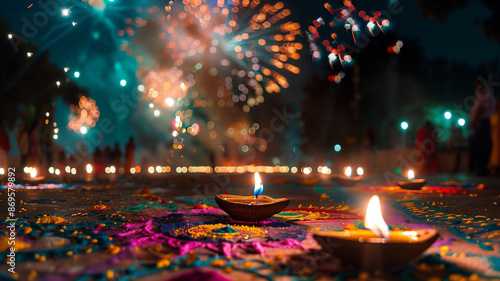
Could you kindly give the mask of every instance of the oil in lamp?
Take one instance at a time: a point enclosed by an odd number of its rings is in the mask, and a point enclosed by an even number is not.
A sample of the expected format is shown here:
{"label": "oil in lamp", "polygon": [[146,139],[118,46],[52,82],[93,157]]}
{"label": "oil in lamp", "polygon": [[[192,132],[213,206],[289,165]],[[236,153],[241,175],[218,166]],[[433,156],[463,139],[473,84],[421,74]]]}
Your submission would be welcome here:
{"label": "oil in lamp", "polygon": [[223,194],[216,195],[215,200],[219,207],[235,220],[246,221],[262,221],[284,210],[288,205],[290,201],[286,198],[273,198],[263,194],[263,184],[258,173],[255,173],[255,179],[254,196],[246,196]]}
{"label": "oil in lamp", "polygon": [[408,173],[408,181],[402,181],[398,182],[398,186],[402,189],[411,190],[419,190],[426,184],[426,180],[424,179],[414,179],[414,172],[411,170],[409,170]]}
{"label": "oil in lamp", "polygon": [[316,240],[328,253],[338,257],[345,261],[351,263],[364,270],[376,270],[393,268],[405,265],[421,255],[422,253],[434,243],[439,236],[437,230],[433,229],[402,231],[389,230],[389,229],[382,216],[379,198],[375,195],[371,199],[368,205],[364,225],[367,229],[357,230],[347,230],[339,232],[333,232],[319,233],[313,235]]}

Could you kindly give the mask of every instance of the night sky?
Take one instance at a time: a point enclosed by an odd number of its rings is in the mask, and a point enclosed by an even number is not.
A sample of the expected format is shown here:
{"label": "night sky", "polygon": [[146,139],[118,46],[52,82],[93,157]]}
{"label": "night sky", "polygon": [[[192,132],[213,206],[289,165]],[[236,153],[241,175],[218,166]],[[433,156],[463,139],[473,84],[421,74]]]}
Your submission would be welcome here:
{"label": "night sky", "polygon": [[[114,133],[104,136],[103,144],[112,144],[116,141],[124,144],[129,136],[147,131],[161,139],[168,137],[163,131],[169,121],[161,121],[150,114],[148,108],[129,107],[130,114],[125,114],[112,106],[118,101],[136,91],[139,83],[136,72],[141,66],[135,58],[120,50],[120,46],[126,38],[117,36],[117,32],[126,27],[125,19],[140,17],[147,20],[149,15],[143,11],[154,5],[163,8],[164,4],[160,1],[104,0],[105,7],[96,5],[92,7],[79,1],[60,1],[68,3],[59,7],[72,7],[69,16],[65,17],[59,13],[50,17],[47,24],[41,27],[29,41],[33,45],[37,44],[41,50],[49,50],[53,62],[61,68],[70,67],[68,77],[87,90],[92,98],[96,100],[101,113],[101,119],[108,118],[118,127]],[[435,19],[422,19],[417,2],[403,0],[400,5],[401,12],[390,16],[391,25],[387,29],[393,31],[404,41],[418,39],[428,60],[443,57],[450,61],[466,63],[472,67],[500,59],[499,42],[485,38],[481,27],[473,24],[475,19],[479,20],[491,16],[491,12],[479,3],[471,1],[466,9],[459,10],[450,14],[445,22],[439,22]],[[297,78],[291,79],[291,87],[278,94],[281,101],[298,104],[303,98],[301,89],[311,74],[315,72],[320,75],[323,68],[319,68],[311,59],[305,36],[299,63],[301,72]],[[39,2],[24,1],[3,1],[0,16],[6,18],[14,33],[23,34],[24,17],[32,21],[33,15],[41,9]],[[299,23],[303,31],[319,16],[325,15],[323,5],[325,1],[298,1],[286,0],[284,5],[291,10],[291,19]],[[355,2],[357,8],[367,11],[388,10],[390,3],[386,1],[362,0]],[[81,139],[80,135],[60,125],[62,129],[56,142],[62,146],[72,145]],[[56,103],[55,121],[61,124],[68,124],[70,112],[68,106],[60,101]],[[72,78],[75,71],[81,72],[79,78]],[[14,144],[12,154],[17,154],[17,148]],[[152,61],[145,61],[144,64],[155,65]],[[122,80],[127,81],[125,86],[119,85]],[[141,12],[137,12],[137,7],[145,8]],[[135,122],[130,119],[141,119]],[[73,27],[72,22],[78,23]],[[40,3],[51,2],[47,0]]]}

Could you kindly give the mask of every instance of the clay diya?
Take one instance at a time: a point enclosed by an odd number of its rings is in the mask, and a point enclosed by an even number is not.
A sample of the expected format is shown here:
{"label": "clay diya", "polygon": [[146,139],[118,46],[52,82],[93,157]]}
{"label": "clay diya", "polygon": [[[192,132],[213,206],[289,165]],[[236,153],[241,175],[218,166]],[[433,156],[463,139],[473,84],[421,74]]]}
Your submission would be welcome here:
{"label": "clay diya", "polygon": [[410,262],[418,257],[435,242],[439,235],[437,231],[433,229],[402,231],[390,231],[382,216],[379,200],[377,196],[373,196],[368,205],[364,225],[368,230],[347,230],[340,232],[330,232],[314,234],[313,236],[325,251],[364,270],[377,270],[393,268],[406,265]]}
{"label": "clay diya", "polygon": [[273,198],[263,194],[263,184],[258,173],[255,173],[255,181],[254,196],[244,196],[225,194],[220,194],[215,197],[215,200],[219,207],[235,220],[246,221],[262,221],[284,210],[288,205],[290,201],[286,198]]}
{"label": "clay diya", "polygon": [[419,190],[423,188],[426,183],[426,180],[424,179],[414,179],[414,172],[411,170],[409,170],[408,173],[408,181],[402,181],[398,182],[398,186],[402,189],[411,190]]}
{"label": "clay diya", "polygon": [[24,179],[25,182],[31,184],[36,184],[42,182],[44,179],[45,181],[45,176],[41,175],[38,175],[37,169],[35,168],[29,168],[28,172],[27,172],[28,174]]}
{"label": "clay diya", "polygon": [[344,174],[346,175],[332,175],[331,179],[339,185],[342,186],[353,186],[357,184],[362,178],[363,173],[363,169],[362,168],[358,168],[358,176],[352,177],[352,168],[349,166],[344,169]]}

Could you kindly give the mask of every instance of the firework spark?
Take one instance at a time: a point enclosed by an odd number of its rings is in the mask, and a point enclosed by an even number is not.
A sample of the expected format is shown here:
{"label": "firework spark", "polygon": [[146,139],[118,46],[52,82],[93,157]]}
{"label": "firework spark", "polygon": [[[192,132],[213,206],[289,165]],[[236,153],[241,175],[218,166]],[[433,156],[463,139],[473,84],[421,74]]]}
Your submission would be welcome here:
{"label": "firework spark", "polygon": [[81,132],[82,128],[86,128],[85,131],[90,127],[94,127],[100,115],[99,109],[96,105],[95,100],[81,95],[78,105],[71,104],[70,107],[71,111],[76,115],[71,119],[68,125],[68,129],[72,130],[76,132]]}

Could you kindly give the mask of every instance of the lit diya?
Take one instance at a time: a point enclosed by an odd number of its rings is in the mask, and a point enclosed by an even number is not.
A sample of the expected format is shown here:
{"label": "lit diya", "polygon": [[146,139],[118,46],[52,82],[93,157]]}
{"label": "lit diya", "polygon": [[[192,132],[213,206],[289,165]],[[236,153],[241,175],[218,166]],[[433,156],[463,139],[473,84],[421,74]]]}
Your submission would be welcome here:
{"label": "lit diya", "polygon": [[412,190],[419,190],[426,184],[426,180],[424,179],[414,179],[414,172],[411,170],[409,170],[408,173],[408,181],[402,181],[398,182],[398,186],[403,189]]}
{"label": "lit diya", "polygon": [[235,220],[246,221],[262,221],[284,210],[288,205],[290,201],[286,198],[279,198],[275,199],[269,196],[263,195],[263,184],[258,173],[255,173],[255,181],[254,196],[244,196],[224,194],[220,194],[215,197],[215,200],[219,207]]}
{"label": "lit diya", "polygon": [[358,176],[352,177],[352,168],[349,166],[344,169],[344,174],[346,175],[333,175],[331,178],[332,180],[341,186],[353,186],[357,184],[362,178],[362,176],[364,172],[362,168],[360,166],[357,170],[357,172]]}
{"label": "lit diya", "polygon": [[380,203],[378,196],[373,196],[369,202],[364,223],[364,226],[370,230],[347,230],[340,232],[330,232],[313,235],[317,242],[322,246],[325,251],[357,266],[365,270],[376,270],[393,268],[406,265],[413,260],[418,257],[435,242],[439,235],[435,229],[423,230],[399,231],[390,231],[384,220],[381,212]]}
{"label": "lit diya", "polygon": [[37,169],[35,168],[29,168],[28,172],[28,176],[24,178],[24,181],[31,184],[35,184],[45,180],[45,176],[41,175],[38,175]]}

